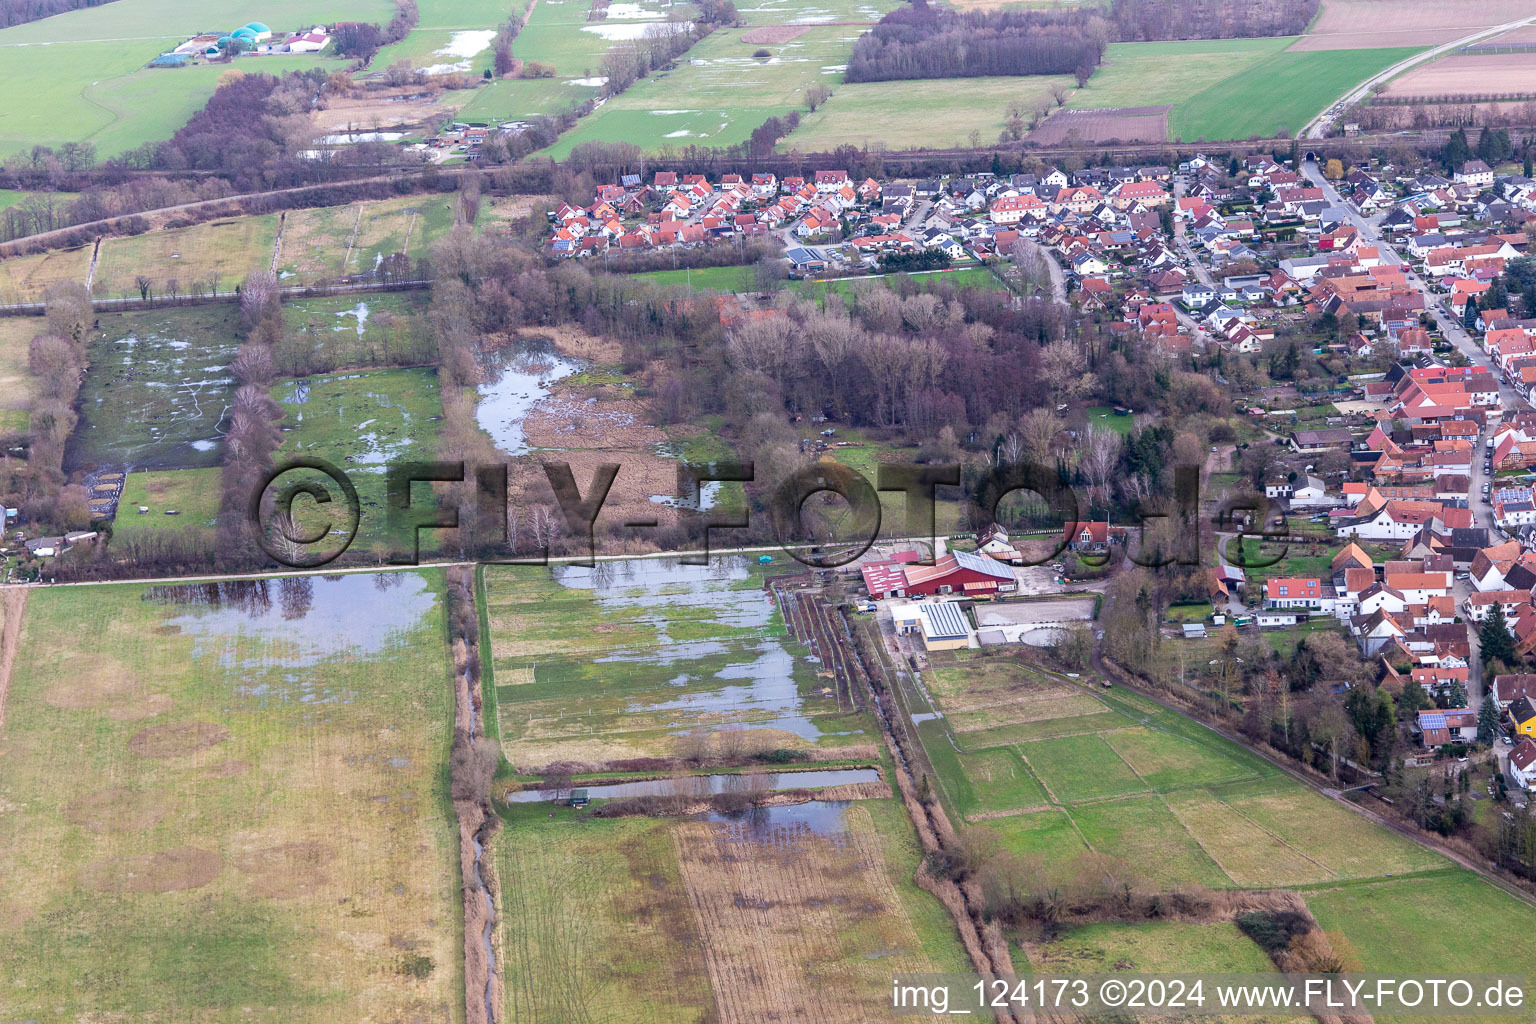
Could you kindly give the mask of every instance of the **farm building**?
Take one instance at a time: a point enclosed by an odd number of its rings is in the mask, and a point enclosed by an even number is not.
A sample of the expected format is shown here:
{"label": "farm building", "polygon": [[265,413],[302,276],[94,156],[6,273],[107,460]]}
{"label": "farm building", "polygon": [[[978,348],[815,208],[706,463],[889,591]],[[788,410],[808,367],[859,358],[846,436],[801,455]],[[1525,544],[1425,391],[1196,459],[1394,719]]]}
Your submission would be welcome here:
{"label": "farm building", "polygon": [[1017,581],[1013,572],[990,558],[967,552],[950,552],[941,558],[932,566],[911,565],[904,568],[907,595],[964,594],[968,596],[985,596],[1017,590]]}
{"label": "farm building", "polygon": [[982,597],[1014,591],[1018,584],[1013,572],[991,558],[967,552],[952,552],[942,556],[931,566],[908,564],[916,558],[898,558],[866,563],[860,568],[864,583],[871,598],[877,600],[899,597],[927,596],[952,593],[975,597]]}
{"label": "farm building", "polygon": [[925,650],[932,651],[965,649],[969,647],[971,630],[958,604],[950,602],[936,602],[918,606],[922,636]]}

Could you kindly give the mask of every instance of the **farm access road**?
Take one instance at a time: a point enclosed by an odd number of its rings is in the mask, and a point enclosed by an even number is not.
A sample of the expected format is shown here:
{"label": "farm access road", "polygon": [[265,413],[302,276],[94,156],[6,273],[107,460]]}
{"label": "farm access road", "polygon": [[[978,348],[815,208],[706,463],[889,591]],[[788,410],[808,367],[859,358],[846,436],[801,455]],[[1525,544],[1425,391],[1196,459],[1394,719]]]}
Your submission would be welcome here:
{"label": "farm access road", "polygon": [[1525,18],[1484,29],[1412,56],[1389,67],[1362,82],[1316,117],[1300,133],[1300,138],[1321,139],[1333,122],[1336,112],[1342,107],[1351,106],[1364,100],[1376,86],[1385,82],[1420,64],[1428,62],[1482,39],[1501,34],[1536,22],[1536,14]]}

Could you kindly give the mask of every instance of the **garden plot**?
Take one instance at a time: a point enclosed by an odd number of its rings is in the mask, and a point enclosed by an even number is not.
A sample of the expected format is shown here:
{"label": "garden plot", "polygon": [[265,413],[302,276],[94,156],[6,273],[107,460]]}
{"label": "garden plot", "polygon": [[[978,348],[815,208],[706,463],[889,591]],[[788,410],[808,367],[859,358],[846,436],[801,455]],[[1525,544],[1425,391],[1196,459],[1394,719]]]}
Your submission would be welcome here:
{"label": "garden plot", "polygon": [[224,418],[234,383],[227,368],[238,347],[238,311],[230,304],[97,315],[100,326],[89,340],[89,366],[80,392],[79,421],[66,453],[66,468],[119,463],[130,468],[166,469],[217,465]]}
{"label": "garden plot", "polygon": [[740,557],[714,559],[708,566],[686,566],[671,558],[601,562],[594,568],[486,567],[485,583],[502,739],[511,761],[521,770],[559,760],[598,762],[633,756],[665,756],[691,751],[726,753],[782,747],[870,751],[875,736],[868,716],[840,703],[834,674],[808,658],[803,647],[791,639],[755,565]]}
{"label": "garden plot", "polygon": [[457,1019],[463,996],[457,838],[445,789],[452,716],[439,573],[419,572],[163,586],[69,587],[33,595],[28,607],[0,745],[0,872],[0,967],[4,1013],[24,1019],[124,1018],[234,1022],[251,1019],[251,1007],[282,1021]]}

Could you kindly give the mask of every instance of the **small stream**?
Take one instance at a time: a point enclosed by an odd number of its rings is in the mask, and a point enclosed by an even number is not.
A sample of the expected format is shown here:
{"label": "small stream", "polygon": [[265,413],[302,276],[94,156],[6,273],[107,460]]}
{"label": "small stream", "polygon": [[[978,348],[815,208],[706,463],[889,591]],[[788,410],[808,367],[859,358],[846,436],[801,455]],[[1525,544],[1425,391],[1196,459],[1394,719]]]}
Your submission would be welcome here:
{"label": "small stream", "polygon": [[[474,854],[472,867],[473,871],[472,882],[478,886],[485,904],[487,915],[482,940],[487,966],[487,981],[484,995],[487,1021],[494,1024],[497,1019],[494,1002],[494,983],[497,971],[497,964],[494,952],[493,933],[497,913],[497,909],[485,881],[483,867],[485,848],[483,836],[496,822],[495,816],[488,816],[485,822],[472,837]],[[468,704],[470,737],[480,736],[480,714],[471,692]]]}

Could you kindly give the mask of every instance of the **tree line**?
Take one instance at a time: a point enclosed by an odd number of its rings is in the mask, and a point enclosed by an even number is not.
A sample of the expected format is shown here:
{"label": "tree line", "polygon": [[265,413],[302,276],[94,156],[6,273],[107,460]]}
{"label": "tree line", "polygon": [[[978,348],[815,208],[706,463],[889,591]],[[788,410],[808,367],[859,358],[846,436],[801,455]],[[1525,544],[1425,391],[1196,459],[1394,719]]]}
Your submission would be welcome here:
{"label": "tree line", "polygon": [[1235,38],[1299,35],[1305,31],[1318,11],[1319,0],[1269,0],[1261,4],[1249,0],[1113,0],[1110,11],[1118,41]]}
{"label": "tree line", "polygon": [[1097,15],[1080,11],[1069,12],[1033,11],[961,12],[937,9],[923,0],[917,0],[884,16],[874,28],[855,42],[845,80],[851,82],[1009,75],[1074,74],[1084,81],[1100,61],[1111,36],[1109,23]]}
{"label": "tree line", "polygon": [[16,25],[45,18],[75,10],[87,9],[103,5],[113,0],[0,0],[0,28]]}

